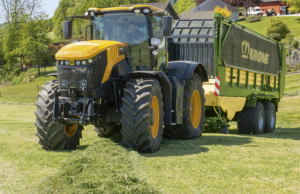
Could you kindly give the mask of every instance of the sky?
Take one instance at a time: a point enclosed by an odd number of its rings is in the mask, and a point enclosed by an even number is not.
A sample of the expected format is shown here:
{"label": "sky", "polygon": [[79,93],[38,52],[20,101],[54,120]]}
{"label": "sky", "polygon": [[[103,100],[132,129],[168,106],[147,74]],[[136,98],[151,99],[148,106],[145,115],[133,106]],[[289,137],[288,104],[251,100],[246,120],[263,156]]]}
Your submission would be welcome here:
{"label": "sky", "polygon": [[58,6],[59,5],[59,1],[61,0],[43,0],[43,11],[45,11],[49,16],[49,18],[53,17],[54,13],[54,12]]}

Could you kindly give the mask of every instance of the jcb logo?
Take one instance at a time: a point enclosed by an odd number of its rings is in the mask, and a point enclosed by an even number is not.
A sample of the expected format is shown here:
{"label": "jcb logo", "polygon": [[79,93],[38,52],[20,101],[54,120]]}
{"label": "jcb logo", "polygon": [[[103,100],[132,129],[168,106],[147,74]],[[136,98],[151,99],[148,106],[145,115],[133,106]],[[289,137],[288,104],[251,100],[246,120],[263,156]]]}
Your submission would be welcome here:
{"label": "jcb logo", "polygon": [[244,40],[242,43],[242,58],[249,59],[253,61],[255,61],[261,63],[268,64],[269,60],[269,54],[250,48],[250,45],[248,41]]}

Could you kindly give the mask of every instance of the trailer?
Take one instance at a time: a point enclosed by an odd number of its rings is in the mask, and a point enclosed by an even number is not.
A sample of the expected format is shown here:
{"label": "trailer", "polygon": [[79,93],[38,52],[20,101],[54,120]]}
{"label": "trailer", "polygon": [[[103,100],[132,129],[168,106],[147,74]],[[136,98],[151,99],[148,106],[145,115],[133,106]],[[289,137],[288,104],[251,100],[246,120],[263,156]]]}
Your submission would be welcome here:
{"label": "trailer", "polygon": [[238,127],[238,132],[244,134],[258,134],[275,131],[276,121],[276,113],[278,110],[278,104],[284,93],[286,68],[285,61],[286,52],[283,44],[249,29],[244,26],[223,17],[219,14],[215,12],[214,19],[209,19],[177,20],[173,26],[172,35],[168,37],[169,61],[195,61],[201,63],[205,68],[210,81],[202,83],[205,91],[205,106],[206,110],[205,115],[205,122],[207,129],[214,132],[221,131],[228,134],[228,121],[237,121]]}

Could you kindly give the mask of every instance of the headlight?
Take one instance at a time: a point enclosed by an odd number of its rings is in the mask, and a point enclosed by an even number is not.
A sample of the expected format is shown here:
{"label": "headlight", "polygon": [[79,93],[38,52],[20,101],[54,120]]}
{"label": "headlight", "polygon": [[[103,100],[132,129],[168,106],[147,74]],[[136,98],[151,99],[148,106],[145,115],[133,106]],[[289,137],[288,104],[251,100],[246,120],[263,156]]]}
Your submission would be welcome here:
{"label": "headlight", "polygon": [[76,61],[76,65],[80,65],[80,61]]}
{"label": "headlight", "polygon": [[149,13],[151,11],[148,9],[144,9],[143,12],[145,13]]}
{"label": "headlight", "polygon": [[64,62],[62,61],[60,61],[60,65],[63,65]]}
{"label": "headlight", "polygon": [[69,65],[69,61],[65,61],[65,65]]}
{"label": "headlight", "polygon": [[85,79],[80,82],[80,87],[82,88],[86,88],[87,86],[87,79],[86,81]]}
{"label": "headlight", "polygon": [[68,86],[68,82],[66,80],[62,80],[61,84],[62,88],[67,88]]}
{"label": "headlight", "polygon": [[141,12],[141,10],[140,9],[136,9],[133,11],[137,14]]}
{"label": "headlight", "polygon": [[93,62],[93,59],[89,59],[88,62],[91,63]]}
{"label": "headlight", "polygon": [[85,65],[86,65],[86,61],[82,61],[82,64]]}

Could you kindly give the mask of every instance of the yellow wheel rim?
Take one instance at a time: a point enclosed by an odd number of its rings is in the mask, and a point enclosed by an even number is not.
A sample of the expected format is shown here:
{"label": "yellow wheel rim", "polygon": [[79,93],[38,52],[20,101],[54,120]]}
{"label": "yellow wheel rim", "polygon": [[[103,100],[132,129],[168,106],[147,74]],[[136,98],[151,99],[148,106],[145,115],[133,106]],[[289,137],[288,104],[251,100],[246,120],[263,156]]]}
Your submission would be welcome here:
{"label": "yellow wheel rim", "polygon": [[202,110],[201,104],[201,100],[199,92],[196,90],[195,89],[192,95],[190,106],[190,115],[192,124],[194,128],[197,128],[199,126],[202,114],[201,108]]}
{"label": "yellow wheel rim", "polygon": [[152,137],[155,138],[156,138],[159,130],[159,122],[160,124],[159,119],[160,118],[159,115],[160,115],[159,110],[159,106],[158,101],[156,96],[155,95],[152,99],[151,110],[151,119],[152,121],[155,120],[153,121],[155,122],[151,122],[151,127]]}
{"label": "yellow wheel rim", "polygon": [[70,137],[74,136],[77,130],[78,126],[78,124],[73,124],[73,126],[72,127],[68,127],[64,126],[65,131],[68,136]]}

